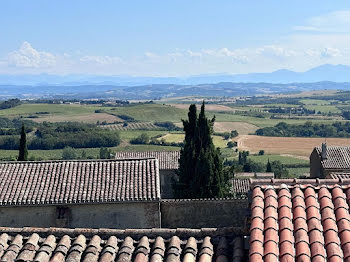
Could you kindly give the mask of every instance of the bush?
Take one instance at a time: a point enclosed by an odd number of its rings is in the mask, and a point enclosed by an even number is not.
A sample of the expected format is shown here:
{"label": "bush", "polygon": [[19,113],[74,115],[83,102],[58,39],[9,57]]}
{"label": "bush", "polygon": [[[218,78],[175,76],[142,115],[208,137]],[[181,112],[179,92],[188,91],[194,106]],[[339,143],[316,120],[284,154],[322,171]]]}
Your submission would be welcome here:
{"label": "bush", "polygon": [[62,152],[62,159],[65,160],[77,159],[77,155],[76,150],[75,150],[71,147],[65,147]]}
{"label": "bush", "polygon": [[233,138],[238,136],[238,134],[237,130],[232,130],[230,134],[230,137]]}
{"label": "bush", "polygon": [[265,153],[265,151],[264,150],[260,150],[258,154],[259,155],[264,155]]}
{"label": "bush", "polygon": [[150,140],[149,136],[145,133],[142,133],[141,135],[131,140],[130,141],[131,144],[148,144]]}
{"label": "bush", "polygon": [[229,148],[233,148],[235,146],[234,142],[230,141],[227,143],[227,147]]}

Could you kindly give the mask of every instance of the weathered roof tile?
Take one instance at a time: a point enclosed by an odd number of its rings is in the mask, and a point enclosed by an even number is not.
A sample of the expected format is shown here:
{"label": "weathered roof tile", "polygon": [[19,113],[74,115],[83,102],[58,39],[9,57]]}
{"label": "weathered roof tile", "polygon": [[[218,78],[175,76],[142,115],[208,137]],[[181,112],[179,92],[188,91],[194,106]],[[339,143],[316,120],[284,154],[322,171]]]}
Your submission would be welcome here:
{"label": "weathered roof tile", "polygon": [[156,159],[145,159],[135,160],[101,160],[79,161],[58,161],[36,162],[0,162],[0,205],[29,205],[52,204],[91,203],[126,201],[152,201],[160,199],[160,185],[158,164]]}

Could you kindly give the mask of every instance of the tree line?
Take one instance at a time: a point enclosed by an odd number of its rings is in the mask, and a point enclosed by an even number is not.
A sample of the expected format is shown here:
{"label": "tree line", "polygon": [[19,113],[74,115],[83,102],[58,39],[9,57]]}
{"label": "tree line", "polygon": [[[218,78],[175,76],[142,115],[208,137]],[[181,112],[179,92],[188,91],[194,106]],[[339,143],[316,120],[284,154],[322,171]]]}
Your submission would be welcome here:
{"label": "tree line", "polygon": [[[35,133],[28,137],[28,149],[32,150],[39,149],[43,150],[56,149],[62,149],[66,147],[81,148],[90,148],[109,147],[116,146],[120,144],[119,132],[99,128],[94,125],[74,122],[58,123],[49,123],[45,122],[39,125]],[[18,135],[8,135],[6,136],[0,136],[0,149],[17,150],[19,147]]]}
{"label": "tree line", "polygon": [[266,127],[256,130],[255,135],[265,136],[288,137],[350,137],[350,122],[335,122],[330,124],[326,124],[312,123],[310,120],[301,125],[293,124],[288,124],[284,122],[279,123],[273,127]]}

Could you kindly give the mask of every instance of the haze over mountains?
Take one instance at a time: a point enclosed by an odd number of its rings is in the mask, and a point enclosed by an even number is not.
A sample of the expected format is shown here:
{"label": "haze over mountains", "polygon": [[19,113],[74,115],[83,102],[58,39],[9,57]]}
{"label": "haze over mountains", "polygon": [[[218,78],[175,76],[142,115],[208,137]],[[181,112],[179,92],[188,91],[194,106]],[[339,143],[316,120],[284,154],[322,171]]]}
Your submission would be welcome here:
{"label": "haze over mountains", "polygon": [[301,73],[285,70],[280,70],[270,73],[258,73],[234,75],[225,74],[215,75],[205,75],[193,76],[186,78],[168,77],[145,77],[111,76],[70,75],[64,76],[50,75],[46,74],[38,75],[0,75],[0,100],[12,98],[57,98],[62,99],[69,98],[92,99],[90,98],[119,99],[155,99],[167,97],[192,96],[246,96],[260,94],[270,94],[329,89],[338,90],[350,90],[350,67],[343,65],[323,65]]}
{"label": "haze over mountains", "polygon": [[284,69],[279,70],[269,73],[230,74],[217,74],[199,75],[187,77],[149,77],[127,76],[108,76],[86,75],[67,75],[63,76],[46,74],[32,75],[0,75],[0,85],[25,85],[36,86],[59,85],[71,86],[86,85],[104,85],[131,86],[155,84],[169,84],[186,85],[213,84],[222,82],[245,83],[279,83],[283,84],[292,83],[308,83],[325,81],[338,82],[350,82],[350,66],[342,65],[334,65],[326,64],[311,69],[304,72],[296,72]]}

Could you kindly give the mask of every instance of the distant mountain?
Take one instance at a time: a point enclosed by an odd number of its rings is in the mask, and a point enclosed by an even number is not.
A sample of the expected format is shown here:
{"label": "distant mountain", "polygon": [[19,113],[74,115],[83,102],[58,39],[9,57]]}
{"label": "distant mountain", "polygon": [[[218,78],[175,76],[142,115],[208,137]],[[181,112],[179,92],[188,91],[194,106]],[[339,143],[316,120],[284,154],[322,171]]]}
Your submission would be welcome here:
{"label": "distant mountain", "polygon": [[20,85],[43,86],[52,86],[59,85],[70,86],[93,85],[133,86],[157,84],[191,85],[208,84],[212,84],[224,82],[243,83],[279,83],[283,84],[292,83],[308,83],[326,81],[339,82],[350,82],[350,66],[342,65],[334,65],[326,64],[311,69],[305,72],[296,72],[283,69],[268,73],[231,74],[217,74],[201,75],[186,77],[154,77],[120,76],[106,76],[84,75],[67,75],[63,76],[46,74],[34,75],[0,75],[0,85]]}
{"label": "distant mountain", "polygon": [[11,98],[29,99],[38,98],[75,99],[142,99],[153,100],[161,98],[192,96],[211,97],[220,97],[251,96],[261,94],[269,94],[288,93],[304,91],[329,89],[330,90],[350,90],[350,83],[323,82],[307,83],[282,84],[264,83],[243,83],[221,82],[223,83],[211,84],[187,85],[159,84],[132,86],[100,85],[83,85],[77,86],[67,85],[45,85],[41,86],[19,85],[0,85],[0,100],[5,100]]}

